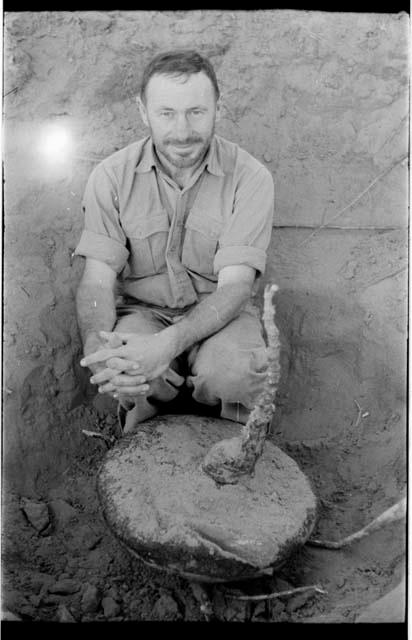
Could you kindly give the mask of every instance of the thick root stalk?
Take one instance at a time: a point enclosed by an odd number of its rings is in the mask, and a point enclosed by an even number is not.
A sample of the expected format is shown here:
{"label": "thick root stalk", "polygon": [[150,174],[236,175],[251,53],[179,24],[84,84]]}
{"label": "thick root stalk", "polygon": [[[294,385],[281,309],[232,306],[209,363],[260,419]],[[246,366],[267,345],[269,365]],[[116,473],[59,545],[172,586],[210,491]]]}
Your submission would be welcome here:
{"label": "thick root stalk", "polygon": [[384,526],[402,519],[406,517],[406,497],[388,509],[363,528],[356,532],[344,538],[337,541],[314,539],[309,539],[306,544],[313,546],[330,549],[340,549],[349,545],[363,538],[380,529]]}
{"label": "thick root stalk", "polygon": [[262,453],[269,426],[275,410],[274,400],[280,376],[280,351],[279,334],[275,322],[275,307],[272,300],[273,296],[278,289],[277,285],[267,285],[264,292],[264,306],[263,321],[267,336],[268,345],[267,349],[268,361],[267,374],[263,389],[251,414],[239,437],[226,440],[216,443],[207,454],[202,466],[203,470],[219,484],[235,484],[242,475],[252,473],[258,459]]}

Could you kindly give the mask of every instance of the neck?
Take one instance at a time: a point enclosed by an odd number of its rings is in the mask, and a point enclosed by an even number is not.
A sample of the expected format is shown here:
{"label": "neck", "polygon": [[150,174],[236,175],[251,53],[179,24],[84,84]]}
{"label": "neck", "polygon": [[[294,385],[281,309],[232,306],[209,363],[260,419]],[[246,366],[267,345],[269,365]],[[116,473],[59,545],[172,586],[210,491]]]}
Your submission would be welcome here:
{"label": "neck", "polygon": [[181,188],[184,188],[191,180],[203,161],[206,154],[203,155],[193,166],[186,168],[179,168],[170,163],[165,156],[156,150],[156,153],[161,165],[169,177],[173,179]]}

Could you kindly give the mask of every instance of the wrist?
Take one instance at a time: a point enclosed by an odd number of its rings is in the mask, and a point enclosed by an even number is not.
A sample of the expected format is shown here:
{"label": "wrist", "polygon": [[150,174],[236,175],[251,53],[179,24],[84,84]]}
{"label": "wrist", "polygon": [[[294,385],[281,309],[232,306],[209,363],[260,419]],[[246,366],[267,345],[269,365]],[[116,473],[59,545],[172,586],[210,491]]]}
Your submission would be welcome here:
{"label": "wrist", "polygon": [[98,332],[100,331],[94,330],[89,332],[88,332],[84,339],[83,346],[84,355],[88,355],[96,350],[96,347],[100,346],[103,342],[103,341]]}

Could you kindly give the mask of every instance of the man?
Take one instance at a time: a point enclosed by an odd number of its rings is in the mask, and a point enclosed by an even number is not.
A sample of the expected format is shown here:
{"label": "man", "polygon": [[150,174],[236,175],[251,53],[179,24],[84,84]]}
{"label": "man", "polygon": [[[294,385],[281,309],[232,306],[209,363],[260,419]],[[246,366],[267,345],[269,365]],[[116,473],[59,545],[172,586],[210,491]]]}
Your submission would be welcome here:
{"label": "man", "polygon": [[[151,135],[117,152],[99,164],[91,174],[84,195],[85,228],[75,252],[87,259],[77,295],[78,318],[85,354],[81,364],[92,369],[91,381],[99,386],[99,391],[119,399],[121,423],[125,432],[155,414],[178,394],[185,384],[199,403],[220,408],[221,417],[245,423],[260,390],[266,364],[266,352],[258,312],[251,302],[257,278],[264,271],[273,218],[273,180],[267,169],[245,151],[214,133],[220,107],[218,83],[211,63],[194,51],[170,51],[157,56],[144,71],[138,103],[141,116]],[[120,285],[121,301],[116,297]]]}

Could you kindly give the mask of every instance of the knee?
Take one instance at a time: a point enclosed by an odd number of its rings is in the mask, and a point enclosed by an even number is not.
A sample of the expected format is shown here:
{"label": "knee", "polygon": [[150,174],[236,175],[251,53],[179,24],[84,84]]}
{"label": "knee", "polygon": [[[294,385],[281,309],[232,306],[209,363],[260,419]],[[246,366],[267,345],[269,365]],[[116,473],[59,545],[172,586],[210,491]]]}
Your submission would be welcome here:
{"label": "knee", "polygon": [[242,402],[253,399],[260,390],[265,376],[267,359],[266,354],[266,349],[255,349],[239,350],[235,348],[231,349],[228,344],[228,347],[209,350],[207,354],[200,354],[196,369],[196,375],[207,387],[210,394],[217,397],[226,402],[238,401]]}

